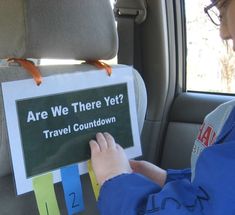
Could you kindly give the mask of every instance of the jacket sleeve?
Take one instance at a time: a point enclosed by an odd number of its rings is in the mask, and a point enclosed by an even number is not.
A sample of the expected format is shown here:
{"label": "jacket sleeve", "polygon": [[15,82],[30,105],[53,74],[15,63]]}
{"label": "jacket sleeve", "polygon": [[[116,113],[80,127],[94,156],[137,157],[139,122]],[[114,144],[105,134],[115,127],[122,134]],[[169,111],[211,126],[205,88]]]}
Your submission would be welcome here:
{"label": "jacket sleeve", "polygon": [[[163,188],[141,175],[137,174],[123,174],[105,182],[100,191],[100,195],[98,201],[98,205],[101,215],[145,215],[149,214],[154,215],[154,214],[161,215],[170,215],[168,214],[181,215],[187,214],[193,215],[200,214],[200,202],[198,202],[198,196],[205,198],[203,191],[194,188],[189,180],[185,179],[177,180],[173,180],[172,182],[168,182]],[[193,206],[193,213],[190,211]]]}
{"label": "jacket sleeve", "polygon": [[159,192],[161,189],[161,187],[145,177],[141,175],[132,173],[134,174],[123,174],[113,178],[105,182],[101,188],[99,197],[98,202],[98,206],[101,215],[131,215],[144,214],[146,207],[148,196],[153,193]]}
{"label": "jacket sleeve", "polygon": [[167,174],[166,183],[177,180],[184,179],[189,180],[190,182],[191,178],[191,169],[189,168],[185,169],[181,169],[183,170],[179,169],[181,170],[169,169],[167,170]]}
{"label": "jacket sleeve", "polygon": [[[134,173],[130,174],[123,174],[113,178],[105,182],[101,188],[99,197],[98,202],[98,207],[102,215],[138,215],[145,214],[145,210],[152,210],[150,202],[152,202],[152,197],[148,197],[159,193],[162,189],[160,186],[149,179],[139,174]],[[169,183],[168,187],[171,187],[169,190],[176,188],[171,186],[174,181],[184,180],[183,184],[189,184],[191,179],[191,169],[176,170],[168,169],[167,172],[167,176],[166,183],[164,187]]]}

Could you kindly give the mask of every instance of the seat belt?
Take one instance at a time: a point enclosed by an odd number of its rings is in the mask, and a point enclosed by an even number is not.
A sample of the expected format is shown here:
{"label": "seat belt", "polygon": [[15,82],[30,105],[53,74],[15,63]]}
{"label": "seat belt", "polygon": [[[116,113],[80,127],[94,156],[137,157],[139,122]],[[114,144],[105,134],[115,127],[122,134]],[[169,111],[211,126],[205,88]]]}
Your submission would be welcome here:
{"label": "seat belt", "polygon": [[147,7],[146,0],[116,0],[116,1],[114,5],[114,12],[117,22],[117,28],[119,40],[118,59],[118,63],[120,64],[133,65],[134,63],[134,36],[135,24],[140,24],[144,22],[146,18],[147,14]]}

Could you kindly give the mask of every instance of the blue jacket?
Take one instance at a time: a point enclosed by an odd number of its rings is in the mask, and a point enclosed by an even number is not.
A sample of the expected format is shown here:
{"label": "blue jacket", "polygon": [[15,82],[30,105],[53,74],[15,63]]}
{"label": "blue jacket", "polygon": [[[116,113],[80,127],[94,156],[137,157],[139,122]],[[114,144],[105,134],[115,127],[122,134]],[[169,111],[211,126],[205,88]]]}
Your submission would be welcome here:
{"label": "blue jacket", "polygon": [[235,109],[233,108],[224,124],[222,129],[214,144],[204,149],[197,160],[195,170],[195,176],[191,182],[190,169],[182,170],[168,170],[167,181],[163,188],[142,175],[136,174],[123,174],[105,182],[101,189],[98,204],[101,215],[185,215],[231,215],[235,214]]}

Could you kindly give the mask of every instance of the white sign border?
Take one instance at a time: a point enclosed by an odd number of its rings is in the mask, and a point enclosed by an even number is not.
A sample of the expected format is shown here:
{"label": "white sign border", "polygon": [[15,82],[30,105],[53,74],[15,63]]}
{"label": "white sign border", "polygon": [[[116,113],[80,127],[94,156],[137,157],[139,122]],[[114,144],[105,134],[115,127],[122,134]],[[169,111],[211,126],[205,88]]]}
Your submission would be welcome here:
{"label": "white sign border", "polygon": [[[81,90],[124,83],[127,83],[129,105],[131,124],[134,146],[125,149],[127,155],[129,159],[142,155],[136,108],[136,104],[134,88],[133,72],[131,67],[124,66],[126,67],[121,67],[113,68],[111,77],[109,76],[103,71],[99,70],[95,70],[84,72],[66,73],[45,77],[44,76],[42,84],[38,86],[30,79],[6,82],[2,83],[2,87],[6,120],[13,166],[17,195],[32,191],[33,189],[32,182],[32,178],[27,178],[26,175],[22,145],[20,136],[20,131],[16,106],[16,100],[25,99],[36,97],[70,92],[76,90]],[[87,165],[87,161],[78,163],[80,174],[84,174],[88,172]],[[56,183],[61,181],[60,169],[52,171],[53,175],[53,182]],[[58,83],[55,88],[55,83]],[[67,85],[63,83],[69,83]]]}

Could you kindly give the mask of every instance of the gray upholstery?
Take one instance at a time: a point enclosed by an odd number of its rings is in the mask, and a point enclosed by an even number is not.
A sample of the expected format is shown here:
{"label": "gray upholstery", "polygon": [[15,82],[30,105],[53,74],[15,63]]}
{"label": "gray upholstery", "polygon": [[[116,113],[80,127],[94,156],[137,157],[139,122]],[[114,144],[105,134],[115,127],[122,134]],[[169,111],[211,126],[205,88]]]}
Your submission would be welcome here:
{"label": "gray upholstery", "polygon": [[221,104],[228,101],[232,99],[232,96],[227,96],[208,94],[191,93],[187,92],[188,93],[182,93],[175,99],[171,109],[168,126],[166,131],[163,150],[162,154],[161,167],[166,168],[173,168],[177,169],[186,168],[190,167],[192,149],[200,127],[206,115],[208,114]]}
{"label": "gray upholstery", "polygon": [[[232,99],[232,97],[230,96],[219,96],[211,94],[195,93],[190,93],[186,92],[188,93],[183,93],[178,96],[174,101],[170,115],[171,121],[176,122],[182,122],[200,124],[203,122],[205,116],[212,111],[219,105],[223,103]],[[196,107],[200,107],[201,108],[196,108]]]}
{"label": "gray upholstery", "polygon": [[68,0],[70,1],[62,0],[2,0],[0,6],[0,59],[12,57],[29,58],[53,58],[76,59],[80,59],[84,60],[89,59],[109,59],[115,56],[117,49],[117,36],[115,24],[109,0]]}
{"label": "gray upholstery", "polygon": [[162,168],[166,169],[170,168],[171,169],[178,169],[189,168],[190,166],[192,148],[200,127],[200,124],[187,123],[177,122],[170,122],[167,129],[166,138],[164,144],[164,148],[162,156],[161,165]]}

